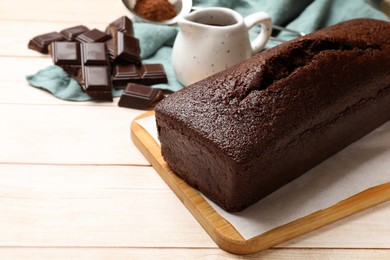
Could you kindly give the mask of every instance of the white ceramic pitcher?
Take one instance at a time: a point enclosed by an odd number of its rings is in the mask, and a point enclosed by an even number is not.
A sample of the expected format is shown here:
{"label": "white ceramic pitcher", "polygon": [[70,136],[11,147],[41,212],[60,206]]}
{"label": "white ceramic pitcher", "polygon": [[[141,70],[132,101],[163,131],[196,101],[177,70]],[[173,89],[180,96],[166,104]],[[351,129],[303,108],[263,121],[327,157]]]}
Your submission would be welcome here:
{"label": "white ceramic pitcher", "polygon": [[[249,57],[263,49],[271,34],[272,28],[272,24],[270,16],[266,13],[262,12],[256,12],[244,18],[238,13],[233,10],[226,8],[214,7],[212,8],[206,8],[195,11],[179,19],[178,23],[180,30],[175,41],[172,52],[172,60],[173,68],[177,78],[182,84],[186,86],[227,68]],[[262,29],[260,33],[254,40],[250,41],[248,30],[255,25],[261,25]]]}

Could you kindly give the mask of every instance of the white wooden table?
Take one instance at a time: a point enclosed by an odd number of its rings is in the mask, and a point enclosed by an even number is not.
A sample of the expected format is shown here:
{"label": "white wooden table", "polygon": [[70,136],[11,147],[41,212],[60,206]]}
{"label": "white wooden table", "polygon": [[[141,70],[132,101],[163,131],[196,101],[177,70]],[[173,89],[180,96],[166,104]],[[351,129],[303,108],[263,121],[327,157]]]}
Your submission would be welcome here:
{"label": "white wooden table", "polygon": [[[223,257],[232,258],[245,258],[221,251],[185,207],[162,180],[130,140],[130,121],[144,111],[117,107],[117,99],[110,103],[84,102],[68,102],[57,99],[48,93],[28,85],[24,76],[52,64],[49,57],[27,49],[28,40],[36,35],[80,24],[93,28],[104,29],[109,22],[127,13],[119,0],[69,0],[65,1],[43,0],[0,0],[0,234],[0,259],[11,258],[34,259],[51,258],[94,258],[111,259],[116,258],[165,259],[202,258],[215,259]],[[339,258],[390,258],[390,201],[298,238],[249,257],[268,259],[314,258],[318,259]]]}

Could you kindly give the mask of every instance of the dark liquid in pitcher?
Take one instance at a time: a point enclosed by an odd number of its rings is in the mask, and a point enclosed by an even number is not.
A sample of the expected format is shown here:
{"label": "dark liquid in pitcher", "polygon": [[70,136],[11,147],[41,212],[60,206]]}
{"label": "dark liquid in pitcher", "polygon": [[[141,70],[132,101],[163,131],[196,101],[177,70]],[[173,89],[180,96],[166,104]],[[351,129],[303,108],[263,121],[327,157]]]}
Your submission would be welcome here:
{"label": "dark liquid in pitcher", "polygon": [[198,19],[192,20],[197,23],[206,25],[213,26],[221,27],[228,26],[232,25],[236,23],[236,21],[230,20],[221,21],[219,22],[213,21],[213,19],[211,19],[200,18]]}
{"label": "dark liquid in pitcher", "polygon": [[217,24],[207,23],[203,23],[204,25],[215,26],[221,26],[219,27],[223,26],[227,26],[229,24]]}

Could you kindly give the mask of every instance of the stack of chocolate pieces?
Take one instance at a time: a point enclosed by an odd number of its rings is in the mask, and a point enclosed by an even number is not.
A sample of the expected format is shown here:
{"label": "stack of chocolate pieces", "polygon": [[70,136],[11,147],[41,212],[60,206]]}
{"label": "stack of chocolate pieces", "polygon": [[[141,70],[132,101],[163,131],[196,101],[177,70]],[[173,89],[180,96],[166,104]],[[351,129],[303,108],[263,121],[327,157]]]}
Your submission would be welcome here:
{"label": "stack of chocolate pieces", "polygon": [[[149,93],[150,85],[162,83],[167,83],[167,79],[164,68],[161,64],[142,64],[140,54],[141,51],[139,41],[134,35],[132,22],[127,16],[122,16],[108,25],[105,32],[95,29],[90,30],[85,26],[81,25],[65,29],[60,32],[52,32],[34,37],[28,44],[29,48],[45,54],[50,53],[52,57],[54,64],[60,66],[81,84],[86,93],[95,99],[100,100],[112,100],[111,88],[121,89],[125,89],[129,83],[136,83],[138,88],[130,87],[123,93],[128,93],[122,98],[127,98],[130,91],[135,91],[134,95],[130,94],[131,98],[139,97],[140,101],[145,100],[145,96],[139,95],[142,87],[145,89],[142,93]],[[152,95],[146,95],[150,99],[143,105],[149,105],[154,104],[157,99],[161,98],[162,94],[161,90],[154,90]],[[123,106],[140,108],[139,104],[133,106],[127,102],[123,102]],[[156,96],[155,91],[159,91]]]}

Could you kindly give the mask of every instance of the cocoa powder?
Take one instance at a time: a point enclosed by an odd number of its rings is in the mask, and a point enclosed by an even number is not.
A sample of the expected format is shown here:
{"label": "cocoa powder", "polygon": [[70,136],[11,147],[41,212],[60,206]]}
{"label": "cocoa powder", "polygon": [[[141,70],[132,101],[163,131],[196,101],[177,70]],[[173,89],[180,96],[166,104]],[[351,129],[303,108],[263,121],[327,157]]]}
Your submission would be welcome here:
{"label": "cocoa powder", "polygon": [[166,0],[138,0],[135,5],[134,10],[138,15],[144,18],[149,20],[158,22],[159,21],[163,21],[168,20],[176,16],[176,10],[175,6],[170,3]]}

